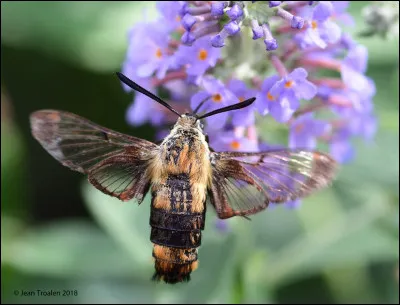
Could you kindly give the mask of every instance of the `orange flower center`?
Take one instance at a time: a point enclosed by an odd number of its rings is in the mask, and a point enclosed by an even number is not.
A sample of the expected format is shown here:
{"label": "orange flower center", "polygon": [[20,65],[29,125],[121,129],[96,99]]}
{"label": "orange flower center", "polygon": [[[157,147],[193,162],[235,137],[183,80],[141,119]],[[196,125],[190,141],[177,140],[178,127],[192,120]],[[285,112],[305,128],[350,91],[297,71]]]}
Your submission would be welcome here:
{"label": "orange flower center", "polygon": [[186,31],[180,23],[179,26],[177,28],[177,32],[180,34],[182,34]]}
{"label": "orange flower center", "polygon": [[304,124],[300,124],[296,126],[295,129],[296,133],[301,133],[302,132],[304,128]]}
{"label": "orange flower center", "polygon": [[275,100],[274,96],[272,96],[268,91],[267,95],[267,99],[271,101],[274,101]]}
{"label": "orange flower center", "polygon": [[292,87],[294,82],[292,81],[287,81],[285,84],[285,88],[291,88]]}
{"label": "orange flower center", "polygon": [[241,145],[240,144],[237,140],[233,140],[230,144],[230,147],[235,150],[238,150],[239,149]]}
{"label": "orange flower center", "polygon": [[239,101],[242,102],[246,99],[243,97],[239,97]]}
{"label": "orange flower center", "polygon": [[222,96],[218,93],[216,95],[215,93],[212,97],[212,100],[217,103],[221,102],[222,100]]}
{"label": "orange flower center", "polygon": [[158,48],[156,52],[156,56],[157,58],[161,58],[162,56],[162,52],[160,48]]}
{"label": "orange flower center", "polygon": [[314,31],[316,29],[318,25],[317,21],[313,20],[311,23],[311,26]]}
{"label": "orange flower center", "polygon": [[198,54],[198,59],[203,60],[203,61],[207,59],[208,55],[208,53],[205,49],[201,49]]}
{"label": "orange flower center", "polygon": [[179,22],[181,21],[181,18],[178,14],[175,19],[178,23]]}

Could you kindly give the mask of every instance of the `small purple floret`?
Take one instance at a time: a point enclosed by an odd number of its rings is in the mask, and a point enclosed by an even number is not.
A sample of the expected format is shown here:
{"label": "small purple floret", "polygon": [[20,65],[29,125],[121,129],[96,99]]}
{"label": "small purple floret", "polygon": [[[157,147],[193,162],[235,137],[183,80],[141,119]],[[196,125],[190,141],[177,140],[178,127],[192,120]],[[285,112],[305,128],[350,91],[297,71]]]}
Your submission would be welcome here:
{"label": "small purple floret", "polygon": [[196,20],[192,15],[186,14],[182,19],[182,26],[188,31],[190,31],[192,27],[196,22]]}
{"label": "small purple floret", "polygon": [[276,39],[265,39],[264,42],[266,46],[266,50],[269,51],[276,50],[278,48],[278,44]]}
{"label": "small purple floret", "polygon": [[224,1],[217,1],[213,3],[212,2],[211,9],[211,15],[214,16],[222,16],[224,13],[224,9],[226,6],[226,2]]}
{"label": "small purple floret", "polygon": [[186,32],[182,35],[181,40],[181,42],[186,45],[191,46],[196,39],[193,34],[189,33],[190,32]]}
{"label": "small purple floret", "polygon": [[219,34],[215,35],[211,40],[211,43],[213,47],[215,47],[219,48],[224,46],[225,45],[223,37]]}
{"label": "small purple floret", "polygon": [[269,6],[270,8],[275,7],[280,5],[282,1],[269,1]]}
{"label": "small purple floret", "polygon": [[252,20],[251,23],[253,35],[252,39],[255,40],[263,37],[264,35],[264,33],[262,27],[259,25],[257,20]]}
{"label": "small purple floret", "polygon": [[227,11],[227,13],[228,17],[232,20],[236,20],[237,19],[243,15],[243,11],[240,7],[239,5],[235,4],[231,9]]}
{"label": "small purple floret", "polygon": [[299,29],[303,28],[304,24],[304,19],[298,16],[293,16],[292,20],[291,21],[291,27],[295,29]]}
{"label": "small purple floret", "polygon": [[234,35],[240,31],[240,27],[239,26],[236,22],[232,21],[233,22],[230,22],[224,26],[224,27],[226,31],[229,35]]}

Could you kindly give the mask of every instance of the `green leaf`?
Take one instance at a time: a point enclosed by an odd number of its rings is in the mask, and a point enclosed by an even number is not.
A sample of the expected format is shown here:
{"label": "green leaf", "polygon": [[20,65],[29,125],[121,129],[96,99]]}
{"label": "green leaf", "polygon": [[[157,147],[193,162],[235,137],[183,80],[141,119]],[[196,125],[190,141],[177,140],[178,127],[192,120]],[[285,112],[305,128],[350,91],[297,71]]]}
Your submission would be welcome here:
{"label": "green leaf", "polygon": [[353,16],[355,21],[355,27],[345,26],[343,27],[343,31],[345,31],[353,36],[358,43],[367,47],[369,52],[369,64],[381,64],[379,65],[388,64],[393,65],[394,63],[398,63],[399,38],[398,36],[392,39],[384,39],[380,36],[364,37],[357,37],[357,34],[361,32],[366,30],[366,25],[364,19],[360,13],[365,6],[365,2],[350,1],[348,13]]}
{"label": "green leaf", "polygon": [[[2,117],[1,128],[1,184],[3,191],[1,194],[1,200],[2,204],[1,211],[10,215],[22,217],[26,215],[26,211],[25,207],[29,204],[28,193],[28,180],[26,177],[25,147],[19,128],[15,124],[9,116],[11,114],[4,114],[4,121]],[[9,102],[6,97],[2,95],[2,103],[8,104]],[[5,106],[4,113],[7,110]]]}
{"label": "green leaf", "polygon": [[10,2],[1,3],[2,33],[2,43],[19,47],[35,49],[96,71],[114,71],[120,67],[125,55],[128,31],[136,22],[145,20],[145,11],[152,19],[155,15],[155,6],[153,2],[103,2],[99,1],[93,2],[42,2],[38,1],[30,2]]}
{"label": "green leaf", "polygon": [[[340,213],[330,216],[334,219],[324,223],[303,237],[295,240],[280,250],[269,255],[261,277],[260,281],[274,285],[280,284],[284,281],[307,276],[320,272],[326,268],[330,268],[348,266],[355,262],[390,261],[398,259],[398,239],[389,232],[384,231],[373,225],[377,220],[390,214],[389,206],[385,203],[388,195],[378,189],[374,189],[370,186],[368,196],[361,197],[359,201],[363,200],[363,204],[347,213]],[[323,197],[314,196],[313,200],[321,202]]]}
{"label": "green leaf", "polygon": [[111,237],[116,242],[128,253],[135,263],[136,267],[148,272],[152,269],[152,262],[151,257],[152,249],[152,245],[149,241],[150,234],[149,217],[150,197],[146,196],[144,200],[140,206],[132,202],[123,202],[113,197],[104,194],[85,181],[83,187],[83,195],[88,208],[96,220]]}
{"label": "green leaf", "polygon": [[98,229],[87,223],[82,221],[64,221],[45,225],[36,229],[32,229],[4,244],[4,251],[2,251],[2,263],[7,264],[21,271],[32,274],[44,276],[51,276],[60,278],[73,277],[84,277],[86,278],[104,276],[115,276],[132,277],[135,273],[136,269],[132,260],[120,250],[116,244],[102,232]]}
{"label": "green leaf", "polygon": [[289,131],[289,127],[285,125],[281,124],[277,122],[268,114],[266,116],[262,116],[257,114],[256,118],[257,130],[259,134],[260,139],[265,142],[271,145],[281,145],[287,147],[288,143]]}
{"label": "green leaf", "polygon": [[251,217],[252,221],[249,223],[243,223],[248,232],[240,237],[242,242],[243,241],[250,238],[251,235],[254,240],[255,249],[260,248],[276,251],[287,245],[287,243],[295,240],[302,236],[303,229],[297,215],[297,211],[289,209],[283,206],[278,206],[274,208],[270,207],[265,211],[263,211]]}
{"label": "green leaf", "polygon": [[271,291],[265,288],[263,284],[259,282],[259,275],[258,277],[259,270],[263,270],[265,263],[265,258],[267,254],[265,251],[257,250],[252,253],[248,259],[244,262],[243,267],[244,298],[241,303],[250,304],[271,304],[275,303],[270,295]]}
{"label": "green leaf", "polygon": [[259,24],[261,24],[268,23],[270,17],[275,15],[275,9],[271,9],[265,2],[259,1],[253,3],[249,1],[248,0],[246,7],[248,15],[249,18],[258,20]]}
{"label": "green leaf", "polygon": [[342,187],[350,191],[353,189],[351,186],[361,189],[365,189],[366,185],[363,188],[363,184],[369,184],[373,183],[382,188],[391,189],[398,192],[399,174],[398,176],[399,160],[399,139],[397,135],[379,130],[373,141],[367,142],[357,141],[355,147],[355,159],[349,164],[345,164],[341,167],[340,171]]}

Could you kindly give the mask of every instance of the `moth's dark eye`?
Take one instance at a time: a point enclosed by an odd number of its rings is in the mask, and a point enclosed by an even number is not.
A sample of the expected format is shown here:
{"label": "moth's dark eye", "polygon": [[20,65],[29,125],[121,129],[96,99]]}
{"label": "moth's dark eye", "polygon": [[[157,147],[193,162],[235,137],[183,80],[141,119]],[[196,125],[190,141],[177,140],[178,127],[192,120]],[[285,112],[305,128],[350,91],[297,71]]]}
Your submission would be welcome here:
{"label": "moth's dark eye", "polygon": [[205,139],[208,144],[209,142],[209,138],[208,134],[205,134]]}

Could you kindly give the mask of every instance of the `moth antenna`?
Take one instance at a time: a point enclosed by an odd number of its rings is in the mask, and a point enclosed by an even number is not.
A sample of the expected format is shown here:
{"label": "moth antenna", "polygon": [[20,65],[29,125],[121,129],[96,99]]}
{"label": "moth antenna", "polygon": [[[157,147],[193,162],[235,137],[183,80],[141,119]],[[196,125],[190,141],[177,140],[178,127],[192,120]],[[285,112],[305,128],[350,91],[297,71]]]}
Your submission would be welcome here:
{"label": "moth antenna", "polygon": [[115,72],[120,80],[125,84],[134,90],[139,92],[143,94],[157,102],[164,106],[174,113],[179,116],[182,116],[177,111],[172,108],[169,104],[157,96],[142,87],[136,83],[134,82],[123,74],[119,72]]}
{"label": "moth antenna", "polygon": [[194,115],[198,112],[201,107],[211,96],[207,96],[206,98],[202,100],[193,112]]}
{"label": "moth antenna", "polygon": [[229,106],[214,110],[199,117],[197,117],[197,119],[201,119],[217,114],[229,111],[234,110],[240,109],[248,106],[252,104],[256,99],[257,98],[253,97],[242,102],[237,103]]}

